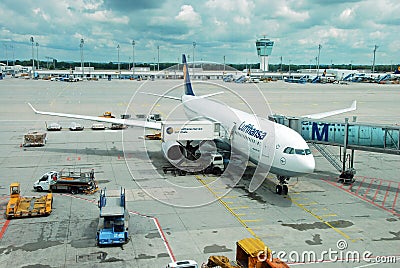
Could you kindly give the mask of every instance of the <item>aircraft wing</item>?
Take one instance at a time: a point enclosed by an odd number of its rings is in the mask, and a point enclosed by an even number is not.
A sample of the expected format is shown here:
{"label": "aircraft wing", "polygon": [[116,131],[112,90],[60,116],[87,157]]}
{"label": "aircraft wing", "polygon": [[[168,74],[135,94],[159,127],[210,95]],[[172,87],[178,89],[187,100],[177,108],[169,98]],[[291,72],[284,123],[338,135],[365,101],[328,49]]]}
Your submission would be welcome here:
{"label": "aircraft wing", "polygon": [[356,104],[356,100],[354,100],[351,106],[351,107],[348,108],[331,111],[321,113],[306,115],[300,116],[302,117],[306,117],[312,119],[320,119],[331,116],[344,113],[351,111],[353,111],[357,109]]}
{"label": "aircraft wing", "polygon": [[81,115],[73,114],[60,113],[50,112],[39,111],[34,108],[29,102],[28,104],[36,114],[39,114],[60,117],[73,118],[86,120],[93,121],[109,123],[122,124],[128,126],[134,126],[143,127],[151,129],[161,130],[161,123],[159,122],[152,122],[137,120],[123,119],[113,118],[109,118],[94,116]]}

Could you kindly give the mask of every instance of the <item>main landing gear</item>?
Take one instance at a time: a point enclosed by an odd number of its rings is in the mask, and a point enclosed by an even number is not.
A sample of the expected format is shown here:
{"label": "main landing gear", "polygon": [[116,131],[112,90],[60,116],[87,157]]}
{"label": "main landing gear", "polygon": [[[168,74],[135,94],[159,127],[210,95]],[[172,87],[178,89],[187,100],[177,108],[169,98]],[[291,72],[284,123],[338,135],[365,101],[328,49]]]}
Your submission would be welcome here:
{"label": "main landing gear", "polygon": [[276,193],[280,195],[287,195],[288,193],[288,180],[291,178],[283,176],[278,176],[277,179],[279,180],[279,184],[276,187]]}

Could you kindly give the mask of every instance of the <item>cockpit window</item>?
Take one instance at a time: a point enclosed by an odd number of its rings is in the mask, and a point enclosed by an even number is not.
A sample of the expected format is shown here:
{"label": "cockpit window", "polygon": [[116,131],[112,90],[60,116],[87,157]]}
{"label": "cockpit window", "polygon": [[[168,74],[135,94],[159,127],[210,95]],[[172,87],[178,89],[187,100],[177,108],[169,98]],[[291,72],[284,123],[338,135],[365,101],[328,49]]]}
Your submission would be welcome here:
{"label": "cockpit window", "polygon": [[283,152],[289,154],[306,155],[310,155],[311,153],[310,149],[295,149],[291,147],[286,147]]}
{"label": "cockpit window", "polygon": [[288,148],[285,148],[283,152],[289,154],[294,154],[294,148],[290,147],[286,147]]}

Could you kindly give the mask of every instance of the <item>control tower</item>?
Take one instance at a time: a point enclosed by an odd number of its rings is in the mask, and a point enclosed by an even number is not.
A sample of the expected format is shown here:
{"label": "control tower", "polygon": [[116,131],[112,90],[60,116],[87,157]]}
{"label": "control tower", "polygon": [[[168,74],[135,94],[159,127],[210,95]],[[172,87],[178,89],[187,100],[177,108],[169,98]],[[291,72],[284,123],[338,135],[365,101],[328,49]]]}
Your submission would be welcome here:
{"label": "control tower", "polygon": [[260,69],[263,71],[268,71],[268,56],[271,55],[273,46],[274,45],[274,41],[272,41],[264,36],[265,37],[256,40],[256,43],[257,53],[261,60],[260,63]]}

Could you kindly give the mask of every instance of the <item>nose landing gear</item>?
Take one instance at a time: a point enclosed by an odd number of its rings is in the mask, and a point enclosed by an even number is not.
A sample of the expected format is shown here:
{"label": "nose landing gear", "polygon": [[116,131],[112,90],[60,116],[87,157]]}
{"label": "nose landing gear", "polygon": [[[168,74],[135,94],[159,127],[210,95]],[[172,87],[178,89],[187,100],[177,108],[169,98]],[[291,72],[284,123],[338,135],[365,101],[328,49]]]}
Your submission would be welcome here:
{"label": "nose landing gear", "polygon": [[278,176],[277,179],[279,180],[279,184],[276,187],[276,194],[283,195],[287,195],[288,193],[288,180],[291,178],[283,176]]}

